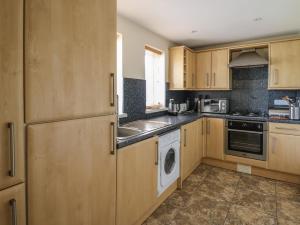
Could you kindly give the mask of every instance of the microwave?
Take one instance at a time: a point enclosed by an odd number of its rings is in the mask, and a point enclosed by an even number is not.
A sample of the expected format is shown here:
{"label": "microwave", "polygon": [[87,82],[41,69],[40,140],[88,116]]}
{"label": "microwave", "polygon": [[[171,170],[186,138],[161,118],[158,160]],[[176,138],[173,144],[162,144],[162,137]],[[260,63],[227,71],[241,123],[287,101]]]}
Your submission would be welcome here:
{"label": "microwave", "polygon": [[216,113],[227,114],[229,111],[229,100],[227,99],[201,99],[201,112],[206,113]]}

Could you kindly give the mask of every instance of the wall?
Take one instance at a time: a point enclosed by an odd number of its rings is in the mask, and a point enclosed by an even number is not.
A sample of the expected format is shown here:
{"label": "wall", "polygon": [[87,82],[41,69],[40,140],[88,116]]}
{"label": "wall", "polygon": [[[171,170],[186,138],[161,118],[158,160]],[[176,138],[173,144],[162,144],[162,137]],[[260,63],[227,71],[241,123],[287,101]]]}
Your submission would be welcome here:
{"label": "wall", "polygon": [[165,56],[166,79],[167,79],[168,69],[168,48],[176,45],[175,44],[160,36],[148,30],[120,15],[118,15],[117,20],[117,31],[122,34],[123,38],[123,74],[125,78],[145,79],[144,49],[145,45],[149,45],[163,51]]}

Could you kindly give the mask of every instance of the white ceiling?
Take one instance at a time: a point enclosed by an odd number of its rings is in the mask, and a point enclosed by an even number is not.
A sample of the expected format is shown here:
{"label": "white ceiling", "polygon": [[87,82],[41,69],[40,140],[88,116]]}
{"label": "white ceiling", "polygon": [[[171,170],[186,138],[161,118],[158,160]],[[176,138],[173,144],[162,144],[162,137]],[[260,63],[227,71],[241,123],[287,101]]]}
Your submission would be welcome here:
{"label": "white ceiling", "polygon": [[[191,47],[208,45],[247,40],[257,38],[269,37],[277,35],[300,33],[300,0],[118,0],[118,13],[162,36],[174,42],[187,45]],[[262,20],[254,21],[255,18],[262,18]],[[192,33],[193,29],[198,32]]]}

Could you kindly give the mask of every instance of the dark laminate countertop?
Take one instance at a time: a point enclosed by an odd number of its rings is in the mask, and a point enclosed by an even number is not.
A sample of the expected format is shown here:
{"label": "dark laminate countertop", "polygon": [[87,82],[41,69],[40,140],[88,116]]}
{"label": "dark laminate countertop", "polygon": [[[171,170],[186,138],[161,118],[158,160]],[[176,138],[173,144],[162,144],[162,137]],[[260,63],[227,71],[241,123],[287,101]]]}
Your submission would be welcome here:
{"label": "dark laminate countertop", "polygon": [[256,117],[238,116],[234,116],[227,114],[219,114],[199,113],[192,113],[188,114],[175,116],[165,115],[166,116],[161,116],[149,119],[149,120],[154,121],[158,121],[167,122],[171,124],[167,126],[160,129],[152,130],[154,131],[145,132],[139,135],[123,140],[118,140],[117,143],[117,148],[119,149],[124,147],[138,142],[154,136],[163,134],[172,130],[178,129],[183,125],[194,121],[200,118],[206,117],[217,118],[231,119],[240,120],[255,121],[272,122],[285,123],[296,124],[300,124],[300,120],[289,120],[271,119],[267,117]]}

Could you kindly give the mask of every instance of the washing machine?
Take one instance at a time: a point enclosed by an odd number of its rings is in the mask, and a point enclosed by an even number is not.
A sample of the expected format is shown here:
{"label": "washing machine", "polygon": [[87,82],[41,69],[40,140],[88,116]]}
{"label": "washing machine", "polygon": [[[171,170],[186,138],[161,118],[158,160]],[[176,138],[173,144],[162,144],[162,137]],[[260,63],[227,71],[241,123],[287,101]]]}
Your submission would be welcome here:
{"label": "washing machine", "polygon": [[159,137],[158,152],[158,183],[157,181],[158,187],[158,196],[162,194],[166,189],[178,179],[180,172],[180,130],[176,130],[171,132],[170,132]]}

